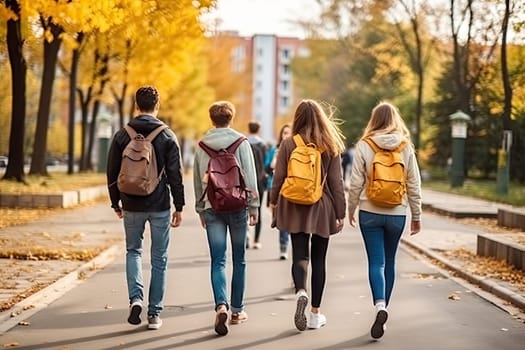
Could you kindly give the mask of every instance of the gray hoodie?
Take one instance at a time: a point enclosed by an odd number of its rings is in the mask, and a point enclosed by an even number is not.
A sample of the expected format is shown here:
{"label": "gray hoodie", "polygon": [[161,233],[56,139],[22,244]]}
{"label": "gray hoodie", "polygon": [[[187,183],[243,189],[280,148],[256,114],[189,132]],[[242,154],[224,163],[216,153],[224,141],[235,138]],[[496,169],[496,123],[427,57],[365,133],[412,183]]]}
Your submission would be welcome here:
{"label": "gray hoodie", "polygon": [[[406,215],[407,206],[409,205],[412,217],[411,220],[420,221],[421,211],[421,183],[419,169],[412,145],[407,146],[402,152],[403,159],[405,164],[407,184],[407,192],[403,201],[402,205],[392,208],[377,207],[367,200],[365,188],[368,186],[368,175],[371,171],[371,165],[374,155],[374,151],[364,140],[360,140],[356,145],[352,167],[348,197],[348,213],[352,217],[358,205],[361,210],[379,214],[392,215]],[[372,140],[381,148],[391,150],[397,148],[404,138],[401,134],[394,133],[392,134],[380,134],[372,136]]]}
{"label": "gray hoodie", "polygon": [[[238,148],[235,154],[239,163],[245,174],[246,186],[250,189],[252,194],[249,198],[248,205],[250,214],[257,214],[259,205],[259,200],[257,196],[257,180],[253,154],[249,143],[246,139]],[[206,209],[211,208],[211,205],[206,195],[201,202],[202,195],[206,188],[205,175],[208,166],[209,156],[201,147],[196,147],[193,172],[193,177],[195,197],[195,210],[200,214]],[[212,128],[203,136],[202,140],[205,144],[214,149],[226,148],[239,138],[245,136],[232,128]]]}

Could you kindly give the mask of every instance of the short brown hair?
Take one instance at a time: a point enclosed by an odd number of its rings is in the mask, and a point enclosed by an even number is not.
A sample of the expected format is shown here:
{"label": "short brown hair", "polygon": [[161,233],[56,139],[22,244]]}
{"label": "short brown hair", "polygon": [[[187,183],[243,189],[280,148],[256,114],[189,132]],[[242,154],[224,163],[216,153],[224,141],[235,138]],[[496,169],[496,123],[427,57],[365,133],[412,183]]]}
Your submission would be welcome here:
{"label": "short brown hair", "polygon": [[159,102],[159,93],[155,87],[151,86],[143,86],[138,89],[135,94],[135,102],[139,111],[146,112],[150,112],[155,110],[155,108]]}
{"label": "short brown hair", "polygon": [[251,134],[255,134],[259,132],[260,127],[260,123],[256,121],[250,121],[248,125],[248,129]]}
{"label": "short brown hair", "polygon": [[227,101],[217,101],[210,106],[209,111],[210,118],[215,126],[220,127],[224,127],[230,124],[231,120],[235,117],[235,107],[231,102]]}

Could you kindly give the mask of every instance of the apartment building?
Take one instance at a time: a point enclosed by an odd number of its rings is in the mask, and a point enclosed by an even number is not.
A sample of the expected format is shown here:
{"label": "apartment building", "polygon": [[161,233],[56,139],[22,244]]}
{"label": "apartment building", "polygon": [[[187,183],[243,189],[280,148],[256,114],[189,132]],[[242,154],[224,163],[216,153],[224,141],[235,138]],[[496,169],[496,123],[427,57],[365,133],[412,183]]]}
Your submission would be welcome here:
{"label": "apartment building", "polygon": [[299,98],[294,83],[291,65],[294,57],[309,55],[304,40],[291,37],[280,37],[270,34],[259,34],[248,37],[237,37],[234,32],[230,32],[223,39],[235,42],[231,47],[231,68],[232,72],[245,80],[245,84],[239,84],[235,94],[235,103],[237,107],[237,116],[236,127],[245,131],[248,121],[255,120],[261,123],[261,137],[270,142],[275,142],[278,131],[282,124],[291,121],[295,107]]}

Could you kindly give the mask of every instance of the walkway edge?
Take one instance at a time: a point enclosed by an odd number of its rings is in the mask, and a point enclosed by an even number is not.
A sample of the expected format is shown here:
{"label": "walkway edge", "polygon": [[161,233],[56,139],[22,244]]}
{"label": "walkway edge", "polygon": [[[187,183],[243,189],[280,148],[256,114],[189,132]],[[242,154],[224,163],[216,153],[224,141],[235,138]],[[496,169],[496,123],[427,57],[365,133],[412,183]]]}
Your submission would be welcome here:
{"label": "walkway edge", "polygon": [[[58,280],[18,303],[8,310],[0,313],[0,335],[6,332],[24,320],[41,310],[84,281],[96,273],[97,271],[106,266],[116,258],[121,252],[122,246],[120,243],[111,246],[89,261],[85,263]],[[82,280],[78,277],[82,275]]]}
{"label": "walkway edge", "polygon": [[425,255],[430,258],[434,259],[445,265],[449,269],[455,272],[460,277],[469,282],[478,286],[483,290],[500,298],[505,301],[510,303],[525,312],[525,298],[522,296],[492,281],[485,278],[475,276],[466,272],[458,266],[442,256],[433,252],[427,248],[419,244],[404,238],[400,241],[407,246]]}

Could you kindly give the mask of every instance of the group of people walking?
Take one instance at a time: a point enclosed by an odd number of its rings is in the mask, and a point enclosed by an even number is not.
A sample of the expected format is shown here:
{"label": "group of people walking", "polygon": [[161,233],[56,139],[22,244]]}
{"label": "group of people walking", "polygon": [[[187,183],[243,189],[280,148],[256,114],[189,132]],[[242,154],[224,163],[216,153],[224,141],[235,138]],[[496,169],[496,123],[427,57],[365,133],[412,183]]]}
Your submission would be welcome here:
{"label": "group of people walking", "polygon": [[[298,104],[291,123],[281,127],[276,148],[256,150],[256,144],[263,142],[257,137],[258,123],[249,124],[251,134],[247,137],[231,127],[235,116],[235,106],[227,101],[214,102],[209,109],[209,117],[213,127],[200,140],[214,150],[224,150],[238,140],[242,140],[233,154],[244,172],[245,186],[249,189],[245,207],[235,211],[222,212],[214,209],[207,194],[210,155],[200,146],[195,151],[193,177],[195,208],[207,237],[211,263],[210,276],[215,311],[214,330],[220,336],[228,334],[229,326],[248,321],[245,302],[246,272],[246,250],[248,226],[256,226],[253,245],[259,243],[262,194],[268,188],[267,204],[273,212],[271,225],[279,230],[280,257],[286,259],[288,244],[290,240],[292,261],[291,272],[296,295],[296,310],[292,318],[296,328],[300,331],[319,328],[327,324],[327,317],[320,312],[326,280],[326,257],[331,237],[342,231],[346,217],[351,226],[355,226],[357,216],[368,259],[368,276],[376,316],[371,328],[371,336],[375,339],[382,338],[395,278],[395,259],[399,241],[404,230],[409,207],[411,216],[410,234],[420,232],[421,192],[419,169],[408,130],[396,107],[384,101],[375,107],[360,140],[355,144],[348,191],[346,195],[341,164],[341,155],[345,150],[344,138],[334,117],[317,101],[306,99]],[[152,142],[161,183],[147,196],[130,195],[120,191],[118,184],[122,153],[131,138],[123,128],[115,134],[109,151],[107,177],[111,205],[118,217],[123,219],[126,236],[126,274],[130,307],[128,323],[140,324],[145,297],[141,266],[145,223],[149,222],[151,233],[151,271],[147,307],[148,329],[160,329],[167,272],[167,255],[170,227],[180,227],[182,220],[182,211],[185,204],[179,143],[172,131],[165,128]],[[322,197],[310,206],[289,201],[279,193],[287,175],[289,157],[296,146],[292,135],[300,135],[305,143],[315,144],[321,152]],[[365,140],[369,138],[382,149],[394,150],[402,143],[408,143],[401,153],[405,170],[406,190],[401,203],[393,207],[377,206],[368,200],[366,189],[375,152]],[[128,123],[136,132],[146,136],[163,122],[156,118],[159,107],[159,95],[155,87],[145,86],[137,90],[135,97],[137,115]],[[231,283],[227,282],[226,266],[228,234],[231,245],[232,267]],[[266,177],[257,177],[256,157],[264,162]]]}

